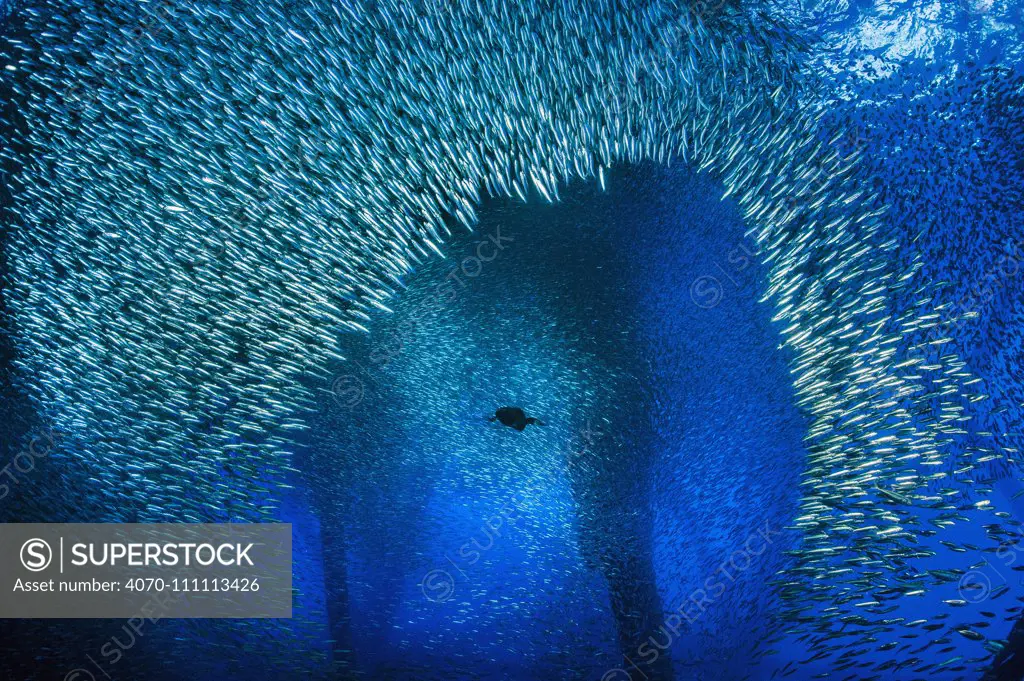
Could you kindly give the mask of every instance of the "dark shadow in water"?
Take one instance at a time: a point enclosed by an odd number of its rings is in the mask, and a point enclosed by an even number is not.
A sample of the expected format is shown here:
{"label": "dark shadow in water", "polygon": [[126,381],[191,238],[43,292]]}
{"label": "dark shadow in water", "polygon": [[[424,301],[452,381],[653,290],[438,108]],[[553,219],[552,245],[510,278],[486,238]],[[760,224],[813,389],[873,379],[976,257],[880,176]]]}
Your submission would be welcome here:
{"label": "dark shadow in water", "polygon": [[[386,633],[403,604],[401,593],[426,554],[442,552],[423,517],[447,454],[413,470],[408,462],[419,452],[443,448],[453,429],[487,438],[489,428],[501,429],[510,452],[559,427],[569,434],[587,430],[593,439],[583,456],[566,464],[581,560],[604,581],[621,659],[609,661],[637,679],[672,679],[671,645],[654,659],[638,659],[641,646],[658,636],[665,614],[681,604],[662,602],[655,563],[653,480],[660,476],[663,490],[691,454],[696,465],[704,449],[735,450],[747,458],[754,449],[768,454],[767,462],[742,461],[747,477],[774,468],[774,475],[760,477],[759,496],[721,525],[747,537],[771,514],[785,513],[785,488],[795,490],[803,428],[792,405],[788,371],[767,322],[770,312],[757,306],[754,256],[742,248],[742,226],[712,181],[687,179],[688,171],[647,165],[610,171],[608,193],[592,182],[562,187],[562,202],[485,200],[475,234],[456,233],[444,248],[448,260],[430,260],[408,279],[409,288],[387,303],[396,312],[370,321],[370,337],[354,336],[343,353],[351,360],[316,432],[318,441],[307,467],[322,484],[319,505],[324,527],[336,523],[325,549],[332,628],[341,668],[353,669],[356,650],[363,672],[385,673],[366,658],[391,659]],[[372,622],[351,623],[347,553],[333,544],[344,533],[346,545],[373,546]],[[514,403],[549,424],[519,433],[486,421],[497,407]],[[704,407],[714,412],[714,426],[733,430],[724,441],[702,443],[690,419],[702,419]],[[555,364],[564,373],[540,387],[527,378],[537,366]],[[426,649],[426,661],[402,660],[438,674],[451,662]],[[713,497],[718,489],[736,489],[721,467],[700,494]],[[673,502],[683,518],[706,503],[696,494]],[[493,235],[506,236],[501,254],[483,263],[473,261],[480,242],[487,257],[495,253]],[[732,621],[756,619],[766,597],[753,593],[753,606]],[[692,282],[714,273],[727,289],[693,288]],[[685,546],[676,560],[700,565],[699,547]],[[447,669],[490,679],[479,658],[472,669]],[[580,668],[563,670],[587,679],[594,672],[576,656]],[[597,645],[594,632],[580,632],[578,646]],[[699,448],[680,457],[681,433],[690,431],[686,446]],[[684,414],[686,398],[701,406],[694,414]],[[737,644],[747,646],[758,633],[751,628]],[[386,662],[393,678],[412,678]],[[368,627],[377,632],[371,645],[360,630]],[[359,405],[340,404],[355,396],[359,392]],[[462,393],[469,406],[451,397]],[[492,376],[503,376],[497,391]],[[780,488],[774,498],[765,489]]]}
{"label": "dark shadow in water", "polygon": [[[638,648],[662,625],[663,605],[659,596],[653,559],[650,476],[658,454],[651,417],[653,410],[651,363],[641,338],[644,321],[637,281],[638,268],[633,253],[638,224],[648,217],[634,212],[635,206],[622,204],[620,195],[597,194],[595,186],[578,183],[566,190],[564,204],[526,206],[515,232],[521,235],[507,262],[498,264],[499,274],[511,289],[536,290],[536,304],[557,320],[557,333],[570,340],[574,351],[592,363],[585,369],[591,394],[568,396],[579,420],[588,428],[590,442],[585,453],[571,463],[569,478],[576,508],[579,543],[585,562],[605,578],[623,657],[635,660]],[[614,173],[616,181],[643,183],[645,178],[660,178],[665,171],[651,164]],[[635,677],[659,681],[672,678],[670,657],[667,651]],[[499,272],[506,265],[512,272]]]}

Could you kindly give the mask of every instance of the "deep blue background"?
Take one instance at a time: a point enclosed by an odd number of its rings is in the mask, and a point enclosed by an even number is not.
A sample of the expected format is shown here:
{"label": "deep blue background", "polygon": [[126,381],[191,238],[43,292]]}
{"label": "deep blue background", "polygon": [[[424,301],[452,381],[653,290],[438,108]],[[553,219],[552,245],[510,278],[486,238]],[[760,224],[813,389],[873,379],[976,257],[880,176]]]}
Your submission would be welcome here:
{"label": "deep blue background", "polygon": [[[593,183],[563,187],[562,203],[487,201],[475,235],[455,234],[443,260],[425,264],[366,336],[349,338],[358,405],[325,402],[280,519],[295,524],[296,619],[290,622],[226,623],[165,621],[152,625],[116,665],[106,665],[98,650],[114,636],[127,641],[121,622],[5,623],[5,658],[15,678],[58,678],[94,657],[113,678],[301,678],[326,674],[332,648],[336,667],[352,665],[368,678],[595,679],[620,664],[606,584],[595,555],[627,551],[649,554],[664,609],[677,610],[760,529],[779,530],[768,550],[749,564],[670,649],[679,678],[767,678],[780,669],[800,680],[827,668],[810,663],[802,642],[784,639],[776,656],[752,661],[752,645],[762,637],[773,600],[766,582],[783,563],[802,461],[803,420],[792,404],[790,377],[767,306],[757,303],[762,271],[738,217],[715,183],[683,169],[646,166],[612,169],[604,193]],[[1018,447],[1020,427],[1024,228],[1024,112],[1015,67],[1021,25],[985,32],[987,17],[960,3],[948,3],[933,33],[936,49],[913,49],[894,75],[873,81],[849,65],[865,53],[882,55],[897,42],[863,52],[832,37],[857,34],[880,17],[868,3],[852,3],[840,19],[818,10],[824,44],[816,47],[816,62],[841,66],[824,71],[828,96],[844,95],[821,115],[826,124],[854,129],[874,191],[891,206],[889,222],[906,258],[923,256],[922,281],[948,281],[943,300],[979,316],[956,331],[953,344],[990,395],[972,431],[994,431],[1003,447]],[[590,420],[609,435],[594,446],[601,461],[590,473],[592,496],[582,502],[566,472],[565,458]],[[496,259],[460,276],[456,298],[437,305],[437,287],[498,228],[514,239]],[[522,405],[549,424],[520,434],[485,423],[484,416],[505,403]],[[925,663],[987,655],[980,645],[953,634],[950,642],[917,653]],[[17,394],[6,390],[3,413],[11,452],[31,420]],[[991,469],[998,498],[1021,515],[1014,465]],[[1005,601],[1024,595],[1018,575],[1005,560],[983,567],[991,581],[1011,587]],[[955,592],[937,590],[896,614],[910,618],[933,616]],[[327,608],[327,572],[344,582],[347,618],[333,622]],[[451,575],[453,590],[441,603],[425,594],[423,578],[435,569]],[[856,654],[867,665],[883,658],[884,635]],[[985,635],[998,639],[1011,625],[1000,616]],[[951,622],[973,623],[979,615],[971,609],[956,611]],[[980,542],[980,527],[958,530],[958,540]],[[495,535],[493,518],[511,507],[515,512]],[[17,495],[5,500],[5,520],[17,518]],[[1019,11],[1001,3],[998,17],[1019,20]],[[962,568],[991,556],[965,555]],[[474,540],[475,562],[461,550]]]}

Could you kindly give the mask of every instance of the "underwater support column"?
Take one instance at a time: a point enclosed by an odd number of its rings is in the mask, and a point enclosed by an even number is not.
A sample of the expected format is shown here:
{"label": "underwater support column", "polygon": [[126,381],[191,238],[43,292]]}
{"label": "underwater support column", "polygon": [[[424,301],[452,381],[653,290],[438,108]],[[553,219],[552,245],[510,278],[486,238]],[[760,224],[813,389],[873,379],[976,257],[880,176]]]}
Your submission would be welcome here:
{"label": "underwater support column", "polygon": [[[644,418],[641,413],[619,413],[615,432],[602,433],[593,446],[570,470],[572,493],[578,509],[580,547],[587,564],[601,573],[607,584],[611,608],[615,621],[619,648],[623,658],[622,668],[632,681],[670,681],[674,678],[669,650],[671,639],[662,650],[656,644],[666,638],[657,634],[664,624],[664,612],[657,586],[654,566],[651,512],[646,481],[654,458],[641,443],[634,441],[636,420]],[[613,678],[625,681],[621,673]]]}
{"label": "underwater support column", "polygon": [[335,678],[346,681],[355,678],[355,658],[351,633],[351,622],[348,593],[348,573],[344,558],[344,532],[322,516],[320,526],[326,598],[326,606],[330,637],[333,642],[331,649],[331,668]]}

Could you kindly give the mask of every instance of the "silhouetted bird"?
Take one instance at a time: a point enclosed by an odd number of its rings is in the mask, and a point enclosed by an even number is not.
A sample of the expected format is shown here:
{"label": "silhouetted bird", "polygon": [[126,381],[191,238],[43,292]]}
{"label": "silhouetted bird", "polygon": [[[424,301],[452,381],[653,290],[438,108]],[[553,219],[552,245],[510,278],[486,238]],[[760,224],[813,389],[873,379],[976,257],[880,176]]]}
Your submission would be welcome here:
{"label": "silhouetted bird", "polygon": [[538,419],[531,417],[527,417],[522,409],[517,407],[501,407],[496,411],[494,416],[489,419],[489,422],[499,421],[503,425],[511,427],[519,431],[523,431],[527,425],[534,424],[542,426],[546,424]]}

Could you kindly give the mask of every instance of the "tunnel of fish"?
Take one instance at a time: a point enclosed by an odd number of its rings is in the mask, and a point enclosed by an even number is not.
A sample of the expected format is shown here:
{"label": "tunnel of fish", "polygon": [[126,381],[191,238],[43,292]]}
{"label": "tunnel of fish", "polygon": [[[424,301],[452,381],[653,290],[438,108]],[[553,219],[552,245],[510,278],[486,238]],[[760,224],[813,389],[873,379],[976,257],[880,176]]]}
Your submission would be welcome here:
{"label": "tunnel of fish", "polygon": [[[114,637],[123,655],[102,660],[111,678],[668,679],[697,678],[1013,678],[1014,624],[1020,609],[1017,443],[1020,421],[1022,84],[1012,67],[969,63],[942,75],[924,69],[858,89],[820,77],[820,47],[802,30],[754,3],[626,2],[442,2],[29,0],[15,6],[4,27],[3,452],[58,434],[59,444],[0,501],[3,521],[292,522],[295,529],[295,618],[263,621],[165,620],[130,641],[121,621],[3,621],[5,678],[59,678]],[[501,405],[519,405],[545,423],[519,432],[487,421]]]}

